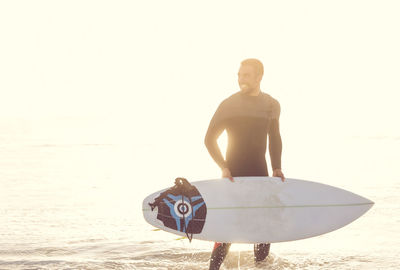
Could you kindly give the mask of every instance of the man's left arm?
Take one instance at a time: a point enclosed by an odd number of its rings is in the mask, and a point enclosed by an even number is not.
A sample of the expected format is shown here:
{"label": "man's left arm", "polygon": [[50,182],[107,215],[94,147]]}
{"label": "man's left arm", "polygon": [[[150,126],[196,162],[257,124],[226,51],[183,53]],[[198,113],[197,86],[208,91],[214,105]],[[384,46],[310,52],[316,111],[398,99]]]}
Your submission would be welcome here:
{"label": "man's left arm", "polygon": [[269,150],[272,168],[273,170],[273,176],[276,177],[280,177],[284,182],[285,178],[281,168],[282,143],[279,126],[279,119],[271,119],[269,134]]}

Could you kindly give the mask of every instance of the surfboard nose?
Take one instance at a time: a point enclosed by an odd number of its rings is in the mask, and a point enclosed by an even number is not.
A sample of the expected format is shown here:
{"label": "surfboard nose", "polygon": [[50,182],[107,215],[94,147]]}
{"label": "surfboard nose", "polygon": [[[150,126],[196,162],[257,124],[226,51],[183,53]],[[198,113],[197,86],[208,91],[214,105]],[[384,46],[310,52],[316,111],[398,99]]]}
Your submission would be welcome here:
{"label": "surfboard nose", "polygon": [[375,202],[367,198],[357,194],[352,193],[359,198],[358,199],[357,201],[358,201],[360,205],[364,205],[369,206],[368,210],[369,209],[375,204]]}
{"label": "surfboard nose", "polygon": [[365,200],[367,205],[369,205],[369,207],[367,211],[373,207],[375,203],[375,202],[364,197]]}

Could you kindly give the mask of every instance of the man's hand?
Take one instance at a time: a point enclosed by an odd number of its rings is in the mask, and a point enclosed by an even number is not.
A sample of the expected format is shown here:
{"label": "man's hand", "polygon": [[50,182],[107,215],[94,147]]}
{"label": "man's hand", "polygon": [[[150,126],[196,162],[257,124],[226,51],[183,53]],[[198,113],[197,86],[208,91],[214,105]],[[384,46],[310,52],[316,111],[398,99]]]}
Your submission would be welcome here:
{"label": "man's hand", "polygon": [[280,177],[283,183],[285,181],[285,177],[282,171],[280,170],[282,169],[274,169],[273,172],[273,177]]}
{"label": "man's hand", "polygon": [[232,182],[234,182],[234,180],[229,169],[230,168],[223,168],[222,171],[222,178],[230,178],[228,179]]}

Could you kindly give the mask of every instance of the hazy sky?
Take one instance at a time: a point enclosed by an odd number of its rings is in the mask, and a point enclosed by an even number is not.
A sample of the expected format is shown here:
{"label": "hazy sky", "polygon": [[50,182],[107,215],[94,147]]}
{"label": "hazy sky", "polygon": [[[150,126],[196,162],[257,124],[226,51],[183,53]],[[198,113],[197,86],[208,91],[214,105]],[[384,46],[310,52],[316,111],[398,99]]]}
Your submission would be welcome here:
{"label": "hazy sky", "polygon": [[25,118],[72,116],[89,116],[131,120],[139,124],[152,122],[165,127],[198,124],[204,129],[221,100],[238,90],[236,76],[240,61],[248,57],[257,57],[265,64],[265,76],[261,88],[280,101],[282,106],[282,119],[287,128],[296,129],[305,121],[309,127],[328,127],[335,123],[341,123],[335,130],[347,129],[355,133],[399,135],[398,118],[400,111],[398,107],[400,84],[399,80],[400,68],[400,2],[375,0],[345,1],[172,1],[0,1],[0,118]]}

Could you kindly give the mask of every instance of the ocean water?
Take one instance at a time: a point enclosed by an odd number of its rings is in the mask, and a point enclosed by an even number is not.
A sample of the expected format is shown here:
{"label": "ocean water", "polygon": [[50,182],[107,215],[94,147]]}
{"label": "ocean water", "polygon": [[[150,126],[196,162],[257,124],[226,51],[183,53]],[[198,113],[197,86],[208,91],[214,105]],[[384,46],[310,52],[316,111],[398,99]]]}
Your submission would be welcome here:
{"label": "ocean water", "polygon": [[[177,236],[156,230],[144,221],[141,211],[141,204],[144,197],[150,193],[173,184],[174,177],[183,176],[175,160],[182,161],[182,157],[172,155],[160,165],[154,154],[158,147],[157,143],[139,144],[106,135],[100,136],[98,126],[89,126],[73,122],[42,123],[41,127],[12,122],[2,123],[0,138],[0,269],[208,269],[209,258],[213,243],[196,240],[177,240]],[[251,245],[239,244],[233,246],[221,269],[400,269],[400,175],[399,171],[400,151],[400,140],[396,137],[349,137],[340,139],[338,144],[322,150],[318,147],[308,155],[313,156],[313,170],[307,170],[295,152],[288,158],[286,176],[318,181],[344,188],[373,200],[376,204],[369,212],[351,224],[337,231],[314,238],[292,242],[272,244],[270,256],[264,263],[254,265]],[[192,174],[190,180],[199,180],[207,176],[206,171],[196,179]],[[330,165],[338,169],[333,173],[328,173]],[[287,145],[294,144],[294,138],[287,138]],[[200,159],[199,163],[211,163],[210,159]],[[340,162],[333,162],[340,157]],[[216,172],[214,167],[210,172]],[[342,150],[337,149],[339,144]]]}

